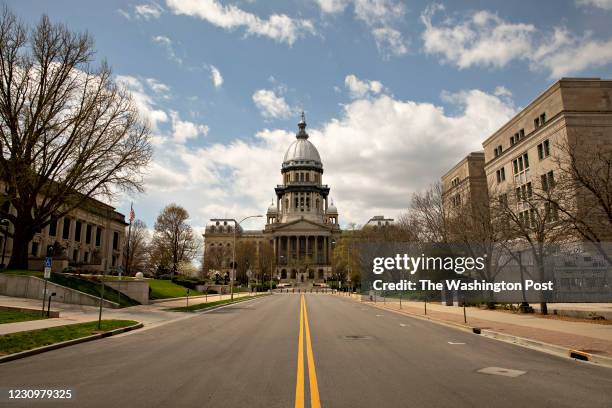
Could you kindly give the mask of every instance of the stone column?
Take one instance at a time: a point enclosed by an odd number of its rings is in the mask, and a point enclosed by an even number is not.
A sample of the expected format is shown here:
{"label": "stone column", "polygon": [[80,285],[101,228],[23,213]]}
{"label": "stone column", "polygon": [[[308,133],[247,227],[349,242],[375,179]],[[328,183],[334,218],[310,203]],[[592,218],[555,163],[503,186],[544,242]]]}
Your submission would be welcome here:
{"label": "stone column", "polygon": [[313,240],[314,242],[313,255],[315,264],[318,264],[318,236],[315,235]]}
{"label": "stone column", "polygon": [[309,257],[308,256],[309,248],[309,236],[305,236],[305,258]]}

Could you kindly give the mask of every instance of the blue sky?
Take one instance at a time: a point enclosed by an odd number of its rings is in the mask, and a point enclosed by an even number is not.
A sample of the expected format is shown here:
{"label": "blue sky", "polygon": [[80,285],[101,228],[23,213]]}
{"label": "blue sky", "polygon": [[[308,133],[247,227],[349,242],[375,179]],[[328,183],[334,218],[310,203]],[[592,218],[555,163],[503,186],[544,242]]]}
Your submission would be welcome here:
{"label": "blue sky", "polygon": [[242,0],[70,1],[19,0],[6,3],[24,21],[34,23],[44,13],[78,31],[86,30],[94,36],[99,58],[108,60],[118,80],[131,91],[143,117],[151,123],[155,155],[146,175],[146,194],[117,198],[114,204],[126,214],[133,199],[136,214],[152,228],[156,214],[165,205],[173,201],[188,208],[193,226],[200,229],[209,217],[236,217],[264,212],[280,179],[280,163],[285,149],[293,139],[300,110],[305,109],[312,141],[319,148],[325,167],[324,178],[339,209],[341,222],[362,224],[372,215],[396,216],[408,207],[411,193],[436,180],[459,159],[480,146],[480,142],[562,75],[612,78],[612,0],[471,1],[323,0],[271,1]]}

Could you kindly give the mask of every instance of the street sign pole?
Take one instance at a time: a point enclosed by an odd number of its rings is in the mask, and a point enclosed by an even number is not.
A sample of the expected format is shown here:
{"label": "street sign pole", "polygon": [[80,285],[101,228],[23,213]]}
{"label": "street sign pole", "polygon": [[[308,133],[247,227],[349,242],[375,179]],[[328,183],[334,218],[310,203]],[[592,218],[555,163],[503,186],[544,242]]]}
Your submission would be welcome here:
{"label": "street sign pole", "polygon": [[[47,295],[47,286],[48,278],[49,280],[51,274],[52,260],[51,256],[47,256],[45,259],[44,266],[44,289],[42,299],[42,315],[44,318],[45,312],[45,298]],[[53,252],[48,249],[47,253],[51,252]]]}

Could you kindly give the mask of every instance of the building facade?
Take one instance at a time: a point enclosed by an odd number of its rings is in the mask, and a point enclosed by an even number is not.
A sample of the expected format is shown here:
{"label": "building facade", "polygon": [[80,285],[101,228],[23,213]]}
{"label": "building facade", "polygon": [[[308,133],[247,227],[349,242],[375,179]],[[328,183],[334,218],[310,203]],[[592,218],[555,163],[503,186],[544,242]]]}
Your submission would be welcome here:
{"label": "building facade", "polygon": [[[94,199],[87,199],[84,204],[37,232],[28,247],[29,258],[28,265],[31,270],[42,270],[48,247],[53,245],[56,249],[53,262],[53,271],[58,272],[69,266],[82,270],[96,272],[107,272],[112,270],[123,263],[123,247],[126,237],[125,231],[127,224],[124,215],[116,211],[114,207]],[[6,245],[4,249],[5,231],[1,231],[0,251],[4,253],[2,264],[7,265],[12,253],[13,240],[10,236],[6,236]],[[9,223],[8,232],[12,232],[13,228]]]}
{"label": "building facade", "polygon": [[[288,148],[281,164],[281,183],[275,187],[275,200],[266,211],[266,225],[262,231],[243,231],[239,225],[236,234],[236,242],[254,242],[258,256],[262,249],[262,244],[269,244],[273,250],[272,264],[276,278],[283,283],[321,283],[332,277],[332,254],[336,239],[341,232],[339,224],[339,213],[329,196],[330,188],[323,183],[323,164],[317,149],[309,140],[303,113],[295,140]],[[233,250],[234,229],[238,223],[232,219],[212,219],[207,226],[204,235],[204,259],[208,256],[224,256],[226,261],[218,263],[229,267]]]}
{"label": "building facade", "polygon": [[448,216],[463,216],[466,210],[473,217],[489,217],[486,210],[488,203],[488,195],[487,180],[484,169],[485,163],[485,156],[483,151],[471,153],[459,162],[441,178],[442,188],[442,199],[445,212]]}

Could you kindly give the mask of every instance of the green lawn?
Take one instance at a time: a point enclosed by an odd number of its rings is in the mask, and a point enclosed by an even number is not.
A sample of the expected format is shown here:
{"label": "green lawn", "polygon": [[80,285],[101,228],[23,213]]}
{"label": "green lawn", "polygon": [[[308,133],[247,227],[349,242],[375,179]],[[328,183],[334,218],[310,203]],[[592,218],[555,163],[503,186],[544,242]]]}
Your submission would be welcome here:
{"label": "green lawn", "polygon": [[267,296],[267,294],[260,294],[260,295],[240,297],[232,300],[230,299],[221,300],[212,302],[196,304],[184,307],[179,307],[167,309],[167,310],[181,312],[194,312],[207,309],[218,306],[227,304],[236,303],[248,300],[259,297]]}
{"label": "green lawn", "polygon": [[0,324],[26,321],[43,319],[46,318],[41,315],[41,312],[25,312],[14,310],[0,310]]}
{"label": "green lawn", "polygon": [[[176,284],[169,280],[150,279],[148,280],[151,290],[150,295],[150,299],[154,300],[157,299],[165,299],[170,298],[185,297],[187,294],[187,288],[180,285]],[[189,295],[192,296],[198,296],[205,294],[194,290],[190,290]]]}
{"label": "green lawn", "polygon": [[[36,330],[13,333],[0,336],[0,355],[11,354],[47,345],[88,336],[98,332],[98,321],[84,323],[67,325]],[[101,331],[108,331],[137,324],[138,322],[130,320],[102,320]]]}
{"label": "green lawn", "polygon": [[[59,273],[52,273],[51,275],[50,282],[56,283],[94,296],[99,297],[101,290],[101,285],[97,282],[76,276]],[[104,298],[115,303],[120,303],[121,307],[125,307],[137,305],[140,303],[122,294],[119,297],[119,292],[107,286],[104,288]],[[38,271],[10,270],[3,273],[33,276],[43,278],[43,273]]]}

